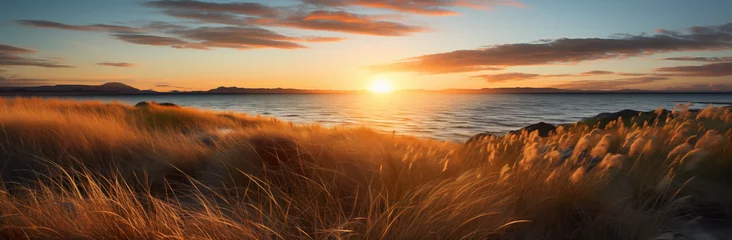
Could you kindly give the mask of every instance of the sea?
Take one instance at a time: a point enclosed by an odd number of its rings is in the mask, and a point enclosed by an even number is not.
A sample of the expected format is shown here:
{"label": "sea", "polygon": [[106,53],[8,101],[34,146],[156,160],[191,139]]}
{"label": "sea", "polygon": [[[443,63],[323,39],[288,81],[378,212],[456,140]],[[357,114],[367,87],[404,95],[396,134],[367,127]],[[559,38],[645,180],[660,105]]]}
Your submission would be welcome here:
{"label": "sea", "polygon": [[61,98],[85,101],[118,102],[132,105],[142,101],[169,102],[183,106],[222,112],[232,112],[275,117],[281,120],[301,124],[318,124],[330,127],[354,127],[365,126],[384,132],[461,142],[478,133],[486,132],[499,135],[539,122],[545,122],[553,124],[573,123],[604,112],[614,112],[626,109],[648,111],[660,108],[672,109],[680,104],[690,104],[692,108],[704,108],[708,106],[723,106],[732,105],[732,94],[651,93],[561,94],[455,94],[433,93],[403,93],[395,92],[384,94],[258,94],[236,95],[223,94],[219,95],[116,95],[94,96],[61,96],[48,98]]}

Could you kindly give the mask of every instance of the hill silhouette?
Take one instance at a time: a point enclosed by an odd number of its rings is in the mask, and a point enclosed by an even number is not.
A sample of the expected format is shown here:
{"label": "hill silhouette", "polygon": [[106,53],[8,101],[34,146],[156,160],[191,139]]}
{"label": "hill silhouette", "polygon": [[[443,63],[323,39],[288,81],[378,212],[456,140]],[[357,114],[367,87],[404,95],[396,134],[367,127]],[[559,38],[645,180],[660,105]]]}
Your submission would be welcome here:
{"label": "hill silhouette", "polygon": [[[123,83],[117,82],[110,82],[99,85],[67,85],[67,84],[48,86],[28,86],[0,87],[0,95],[112,95],[119,94],[123,95],[132,94],[333,94],[356,93],[363,93],[368,91],[362,90],[333,90],[311,89],[277,88],[243,88],[234,86],[230,87],[221,86],[217,88],[203,91],[183,91],[177,90],[166,92],[160,92],[152,90],[141,90]],[[624,89],[620,90],[585,90],[553,88],[525,88],[493,88],[471,89],[447,89],[437,90],[415,89],[407,89],[395,90],[399,92],[423,93],[464,94],[520,94],[524,93],[539,94],[547,94],[560,93],[564,94],[581,93],[730,93],[730,91],[708,91],[650,90]]]}
{"label": "hill silhouette", "polygon": [[42,86],[24,87],[26,86],[12,87],[0,87],[0,93],[21,94],[95,94],[136,94],[145,93],[151,91],[143,91],[134,87],[118,82],[111,82],[100,85],[64,85]]}

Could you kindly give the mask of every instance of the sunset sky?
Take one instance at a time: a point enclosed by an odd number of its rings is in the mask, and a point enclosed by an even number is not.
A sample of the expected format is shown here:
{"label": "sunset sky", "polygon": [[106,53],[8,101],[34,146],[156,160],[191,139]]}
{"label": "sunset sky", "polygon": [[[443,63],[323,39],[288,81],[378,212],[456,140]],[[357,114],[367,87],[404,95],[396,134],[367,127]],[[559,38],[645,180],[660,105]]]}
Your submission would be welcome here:
{"label": "sunset sky", "polygon": [[376,79],[386,79],[398,89],[494,88],[505,87],[549,87],[587,89],[732,89],[732,0],[628,0],[606,1],[582,0],[353,0],[184,1],[88,0],[5,0],[0,2],[0,86],[19,86],[65,84],[100,84],[106,82],[122,82],[138,88],[164,91],[209,89],[221,86],[321,89],[366,89]]}

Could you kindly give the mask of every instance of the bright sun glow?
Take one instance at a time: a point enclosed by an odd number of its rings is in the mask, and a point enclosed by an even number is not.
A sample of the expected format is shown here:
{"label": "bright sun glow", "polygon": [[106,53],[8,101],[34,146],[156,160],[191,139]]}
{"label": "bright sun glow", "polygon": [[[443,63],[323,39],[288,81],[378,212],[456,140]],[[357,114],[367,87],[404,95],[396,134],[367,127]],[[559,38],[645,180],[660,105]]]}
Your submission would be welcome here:
{"label": "bright sun glow", "polygon": [[372,83],[370,87],[370,91],[377,93],[385,93],[393,91],[393,87],[391,83],[388,80],[384,79],[377,79],[372,82]]}

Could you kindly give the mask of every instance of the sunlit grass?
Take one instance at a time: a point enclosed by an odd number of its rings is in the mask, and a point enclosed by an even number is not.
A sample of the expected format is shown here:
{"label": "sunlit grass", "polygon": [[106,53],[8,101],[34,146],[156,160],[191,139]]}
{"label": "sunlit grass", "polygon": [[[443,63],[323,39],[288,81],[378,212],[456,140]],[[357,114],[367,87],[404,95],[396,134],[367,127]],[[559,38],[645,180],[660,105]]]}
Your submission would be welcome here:
{"label": "sunlit grass", "polygon": [[609,124],[605,130],[580,125],[562,129],[545,139],[529,133],[487,138],[468,144],[383,134],[364,128],[330,128],[295,125],[269,118],[230,113],[214,113],[185,108],[146,107],[139,108],[118,104],[15,98],[0,100],[0,175],[4,187],[0,194],[0,239],[436,239],[648,239],[670,233],[692,234],[683,230],[697,222],[713,221],[722,225],[732,214],[732,193],[728,191],[732,178],[732,115],[728,109],[708,108],[699,113],[680,110],[664,121],[627,126],[623,121]]}

